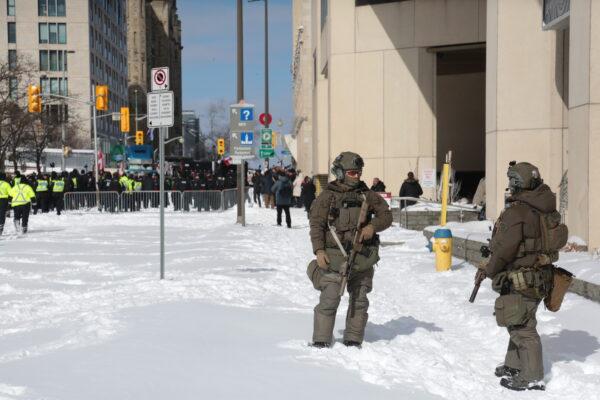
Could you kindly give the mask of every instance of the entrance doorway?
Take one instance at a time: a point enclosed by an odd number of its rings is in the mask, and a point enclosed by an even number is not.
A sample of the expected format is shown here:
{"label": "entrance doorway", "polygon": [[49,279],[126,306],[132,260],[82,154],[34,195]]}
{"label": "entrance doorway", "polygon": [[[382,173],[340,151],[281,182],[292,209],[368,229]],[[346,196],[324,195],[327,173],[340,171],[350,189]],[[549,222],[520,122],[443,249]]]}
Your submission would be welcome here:
{"label": "entrance doorway", "polygon": [[436,86],[437,151],[437,170],[441,171],[447,152],[452,150],[452,165],[455,172],[455,183],[459,186],[458,197],[472,200],[480,180],[485,174],[485,44],[479,45],[456,46],[433,49],[437,55]]}

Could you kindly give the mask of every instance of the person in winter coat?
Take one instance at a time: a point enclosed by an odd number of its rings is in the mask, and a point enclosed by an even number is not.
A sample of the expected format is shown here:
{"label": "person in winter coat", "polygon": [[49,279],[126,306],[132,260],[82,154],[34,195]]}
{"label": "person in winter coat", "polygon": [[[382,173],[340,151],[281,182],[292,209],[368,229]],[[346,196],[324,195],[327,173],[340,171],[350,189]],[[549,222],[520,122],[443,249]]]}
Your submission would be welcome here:
{"label": "person in winter coat", "polygon": [[32,202],[35,203],[36,197],[35,193],[25,177],[21,177],[20,183],[16,184],[9,192],[9,196],[11,199],[11,205],[14,211],[14,222],[16,233],[27,233],[29,216]]}
{"label": "person in winter coat", "polygon": [[273,175],[271,170],[266,170],[261,180],[261,192],[263,195],[263,200],[266,208],[275,208],[275,199],[272,190],[274,184],[274,180]]}
{"label": "person in winter coat", "polygon": [[285,211],[286,217],[286,224],[288,228],[291,228],[291,223],[290,206],[292,205],[293,187],[289,179],[284,172],[280,172],[277,182],[272,186],[271,191],[275,197],[275,202],[277,210],[277,225],[281,227],[282,217],[282,211]]}
{"label": "person in winter coat", "polygon": [[373,179],[373,183],[370,189],[371,191],[382,193],[380,192],[385,192],[386,187],[382,180],[378,180],[380,179],[376,177]]}
{"label": "person in winter coat", "polygon": [[[424,193],[420,185],[418,180],[415,179],[413,172],[409,172],[407,178],[403,183],[400,190],[399,195],[401,197],[411,197],[418,198]],[[400,209],[417,203],[414,201],[410,201],[406,200],[401,202]]]}
{"label": "person in winter coat", "polygon": [[254,203],[260,204],[259,205],[259,207],[262,207],[261,200],[261,195],[262,191],[261,184],[261,176],[259,171],[256,171],[252,177],[253,193],[253,197]]}
{"label": "person in winter coat", "polygon": [[312,204],[316,197],[316,188],[311,178],[306,175],[302,184],[301,189],[301,199],[304,205],[306,213],[309,213]]}

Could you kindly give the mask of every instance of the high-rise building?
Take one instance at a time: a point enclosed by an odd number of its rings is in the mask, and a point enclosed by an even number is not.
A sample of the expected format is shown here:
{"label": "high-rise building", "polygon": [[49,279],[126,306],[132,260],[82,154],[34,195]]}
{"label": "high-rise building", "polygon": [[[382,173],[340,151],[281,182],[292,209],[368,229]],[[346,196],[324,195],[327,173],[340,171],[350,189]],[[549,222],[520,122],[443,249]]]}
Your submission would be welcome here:
{"label": "high-rise building", "polygon": [[[169,130],[169,137],[182,136],[182,97],[181,74],[181,22],[178,17],[176,0],[139,0],[128,2],[128,29],[129,97],[130,108],[134,110],[137,104],[138,113],[142,115],[146,113],[146,94],[150,89],[150,70],[155,67],[169,67],[170,73],[170,89],[175,93],[175,126]],[[174,155],[182,155],[182,145],[175,141],[167,149],[167,154]],[[145,123],[139,123],[140,129],[145,129]]]}
{"label": "high-rise building", "polygon": [[[72,97],[87,101],[92,101],[94,85],[103,84],[109,86],[109,111],[99,113],[97,124],[99,148],[105,152],[109,151],[111,143],[116,143],[121,137],[118,123],[103,115],[119,111],[121,106],[127,105],[127,48],[125,0],[4,0],[4,6],[0,7],[0,53],[4,58],[16,57],[29,60],[37,71],[36,83],[41,85],[42,92]],[[89,148],[93,147],[92,136],[92,110],[90,106],[75,101],[67,100],[69,118],[75,118],[80,122],[79,141]]]}

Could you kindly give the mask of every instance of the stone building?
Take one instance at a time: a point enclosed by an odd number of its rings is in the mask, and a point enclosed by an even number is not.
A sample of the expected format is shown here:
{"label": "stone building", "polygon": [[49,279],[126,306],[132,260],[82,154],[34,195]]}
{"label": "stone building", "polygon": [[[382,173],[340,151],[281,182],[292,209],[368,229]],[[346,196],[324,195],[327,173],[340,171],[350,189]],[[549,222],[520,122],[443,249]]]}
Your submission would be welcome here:
{"label": "stone building", "polygon": [[[600,181],[592,173],[600,160],[592,151],[599,140],[600,88],[600,32],[593,23],[600,17],[600,2],[592,0],[361,0],[294,0],[294,69],[302,72],[295,75],[296,134],[299,168],[326,179],[330,162],[340,151],[348,149],[360,152],[366,160],[365,178],[380,177],[395,195],[407,172],[412,170],[419,176],[432,171],[438,172],[447,152],[451,149],[457,178],[463,182],[463,195],[471,196],[479,179],[485,175],[488,216],[495,219],[503,208],[508,163],[512,160],[532,162],[539,166],[546,183],[557,192],[564,174],[568,179],[568,207],[564,213],[572,233],[586,239],[592,249],[600,247]],[[427,189],[425,196],[434,197],[434,189]],[[302,41],[297,40],[302,26]]]}
{"label": "stone building", "polygon": [[[169,137],[182,136],[182,102],[181,69],[181,22],[178,17],[176,0],[130,0],[128,4],[129,78],[129,103],[133,118],[137,104],[138,114],[142,115],[146,114],[146,93],[151,90],[150,83],[150,70],[154,67],[168,66],[170,70],[170,89],[175,93],[175,126],[169,130]],[[182,146],[175,140],[166,150],[170,155],[182,155]],[[146,130],[146,121],[138,122],[138,130]]]}
{"label": "stone building", "polygon": [[[0,10],[0,53],[7,58],[16,57],[28,59],[36,66],[37,81],[43,92],[68,96],[87,101],[93,100],[93,85],[104,84],[109,85],[109,111],[105,113],[100,112],[97,125],[99,148],[106,153],[110,151],[110,144],[118,142],[120,135],[118,123],[102,115],[118,111],[127,104],[127,45],[125,0],[6,0]],[[79,141],[89,148],[93,148],[91,107],[69,99],[66,105],[69,117],[80,121]]]}

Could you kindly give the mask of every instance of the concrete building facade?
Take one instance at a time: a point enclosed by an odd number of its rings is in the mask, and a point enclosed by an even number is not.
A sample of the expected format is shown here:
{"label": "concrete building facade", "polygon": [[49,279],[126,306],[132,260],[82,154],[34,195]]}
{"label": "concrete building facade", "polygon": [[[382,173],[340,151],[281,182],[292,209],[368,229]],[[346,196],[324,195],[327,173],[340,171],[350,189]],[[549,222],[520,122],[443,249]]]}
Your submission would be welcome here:
{"label": "concrete building facade", "polygon": [[[118,111],[127,104],[127,48],[125,0],[6,0],[6,6],[0,8],[0,51],[6,58],[10,52],[30,61],[38,70],[36,83],[41,85],[42,92],[69,96],[88,101],[93,100],[93,85],[104,84],[109,86],[109,113]],[[93,147],[92,132],[91,107],[72,101],[67,101],[69,117],[79,120],[81,141],[89,148]],[[110,118],[98,118],[98,146],[107,154],[110,150],[110,144],[120,140],[119,125]]]}
{"label": "concrete building facade", "polygon": [[[480,178],[485,176],[488,217],[495,219],[503,208],[508,163],[512,160],[529,161],[539,166],[545,181],[555,192],[568,180],[568,206],[563,211],[572,233],[585,239],[591,248],[600,248],[600,202],[595,195],[600,191],[600,180],[593,179],[592,171],[599,161],[591,151],[600,139],[599,77],[600,53],[600,29],[593,23],[600,14],[600,4],[593,0],[395,0],[294,0],[294,68],[304,72],[303,81],[313,71],[310,85],[294,76],[296,118],[306,118],[294,133],[298,142],[297,160],[300,168],[310,174],[326,177],[330,163],[341,150],[355,150],[366,159],[365,178],[380,177],[395,195],[409,170],[421,177],[425,171],[439,171],[446,154],[451,149],[457,178],[462,181],[464,196],[472,195]],[[432,188],[425,190],[425,197],[435,197]],[[299,47],[297,37],[301,26],[303,43]]]}
{"label": "concrete building facade", "polygon": [[199,160],[206,157],[206,152],[200,126],[200,119],[194,110],[183,110],[182,115],[183,143],[183,157]]}
{"label": "concrete building facade", "polygon": [[[181,53],[183,48],[181,43],[181,22],[178,17],[176,0],[129,0],[128,5],[128,20],[129,60],[129,105],[131,110],[135,110],[137,106],[139,116],[146,114],[146,93],[151,89],[150,80],[150,70],[155,67],[170,67],[170,89],[175,93],[175,114],[176,118],[174,127],[169,130],[169,138],[183,135],[182,124],[182,106]],[[170,155],[182,155],[183,146],[175,141],[166,149]],[[144,119],[143,122],[138,122],[138,129],[146,131],[146,123]]]}

